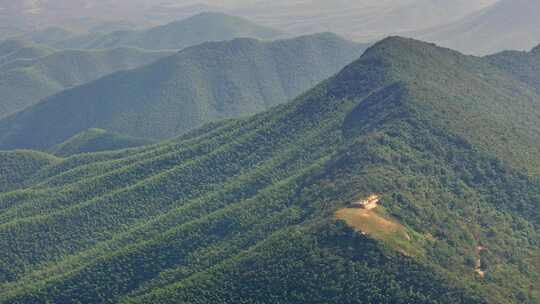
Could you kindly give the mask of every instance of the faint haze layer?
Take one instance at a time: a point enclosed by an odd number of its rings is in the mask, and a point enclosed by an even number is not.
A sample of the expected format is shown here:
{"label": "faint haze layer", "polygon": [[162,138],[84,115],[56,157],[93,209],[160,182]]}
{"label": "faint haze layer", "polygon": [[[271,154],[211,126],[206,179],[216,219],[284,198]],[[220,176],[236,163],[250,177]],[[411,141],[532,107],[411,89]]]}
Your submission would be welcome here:
{"label": "faint haze layer", "polygon": [[456,22],[420,33],[414,35],[418,38],[436,42],[442,45],[468,53],[481,55],[494,53],[501,50],[529,50],[540,43],[540,0],[500,0],[495,4],[474,14],[468,16]]}
{"label": "faint haze layer", "polygon": [[202,12],[214,11],[247,18],[256,23],[287,33],[292,36],[329,31],[359,42],[373,42],[390,35],[407,36],[440,44],[469,54],[484,55],[508,49],[529,50],[540,42],[540,19],[537,15],[540,10],[540,1],[536,0],[336,0],[223,0],[81,0],[0,0],[0,39],[24,33],[40,38],[44,36],[91,34],[156,26],[183,19]]}
{"label": "faint haze layer", "polygon": [[61,26],[67,23],[74,27],[93,27],[96,18],[117,21],[121,19],[133,21],[143,24],[170,21],[203,11],[216,10],[248,17],[257,22],[296,34],[301,34],[325,31],[332,31],[359,40],[370,40],[393,33],[419,30],[449,23],[494,3],[496,0],[373,0],[337,0],[333,1],[319,0],[277,0],[273,1],[247,0],[204,1],[185,0],[17,0],[0,0],[0,30],[15,32],[22,30],[36,29],[48,26]]}

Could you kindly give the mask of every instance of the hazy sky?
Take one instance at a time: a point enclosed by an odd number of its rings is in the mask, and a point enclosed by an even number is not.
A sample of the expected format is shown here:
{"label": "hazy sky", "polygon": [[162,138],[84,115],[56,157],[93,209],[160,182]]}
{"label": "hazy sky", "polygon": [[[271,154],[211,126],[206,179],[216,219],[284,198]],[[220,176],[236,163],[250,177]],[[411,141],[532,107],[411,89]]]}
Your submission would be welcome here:
{"label": "hazy sky", "polygon": [[326,31],[332,31],[353,38],[366,41],[381,36],[419,30],[450,23],[493,4],[497,0],[332,0],[288,0],[260,1],[238,0],[233,10],[237,13],[251,18],[259,22],[295,33]]}
{"label": "hazy sky", "polygon": [[367,41],[383,36],[421,30],[453,22],[496,2],[496,0],[0,0],[0,27],[22,27],[39,28],[52,25],[58,25],[78,18],[109,19],[128,19],[135,22],[155,24],[164,23],[177,19],[184,18],[194,13],[207,10],[215,10],[246,17],[261,24],[274,27],[292,34],[302,34],[325,31],[332,31],[356,40]]}

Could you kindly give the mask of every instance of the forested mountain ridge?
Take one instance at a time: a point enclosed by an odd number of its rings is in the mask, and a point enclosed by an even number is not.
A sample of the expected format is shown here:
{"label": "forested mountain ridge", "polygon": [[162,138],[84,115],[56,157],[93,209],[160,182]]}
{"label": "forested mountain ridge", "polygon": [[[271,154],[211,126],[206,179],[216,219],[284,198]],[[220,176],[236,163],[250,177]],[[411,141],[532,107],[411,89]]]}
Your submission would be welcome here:
{"label": "forested mountain ridge", "polygon": [[132,48],[120,48],[114,49],[97,51],[89,50],[66,50],[50,52],[29,58],[13,60],[0,66],[0,95],[2,99],[0,106],[0,118],[6,117],[38,102],[44,98],[66,89],[92,81],[114,72],[136,68],[153,62],[161,58],[174,54],[173,52],[161,51],[148,51]]}
{"label": "forested mountain ridge", "polygon": [[529,52],[521,51],[506,51],[488,56],[487,57],[491,64],[498,66],[514,76],[518,79],[535,88],[540,93],[540,74],[539,70],[540,62],[540,44]]}
{"label": "forested mountain ridge", "polygon": [[320,82],[360,56],[365,47],[348,41],[329,33],[315,35],[271,42],[266,42],[244,38],[223,42],[212,42],[185,49],[175,55],[134,70],[112,74],[87,84],[64,91],[0,122],[0,148],[49,148],[66,140],[70,137],[89,128],[100,128],[113,132],[144,138],[167,138],[190,130],[210,121],[253,114],[289,100]]}
{"label": "forested mountain ridge", "polygon": [[[26,180],[24,189],[0,194],[0,247],[10,249],[0,252],[0,301],[7,303],[83,302],[88,303],[495,303],[537,303],[540,298],[536,285],[539,278],[540,232],[538,163],[529,160],[539,123],[536,92],[483,60],[413,40],[391,37],[374,45],[359,59],[334,76],[293,101],[250,118],[220,122],[157,145],[119,151],[78,155],[50,164]],[[392,233],[380,240],[354,231],[334,216],[336,211],[375,192],[383,195],[379,215],[403,226],[408,237],[396,246]],[[527,112],[527,122],[512,119]],[[479,257],[483,278],[475,267]],[[500,113],[508,113],[507,120],[500,121]],[[512,154],[503,148],[512,144]],[[522,170],[524,163],[532,170]]]}
{"label": "forested mountain ridge", "polygon": [[64,142],[50,149],[50,152],[55,155],[61,157],[65,157],[83,153],[110,151],[130,148],[147,145],[153,142],[149,140],[131,137],[109,132],[101,129],[88,129],[76,135]]}

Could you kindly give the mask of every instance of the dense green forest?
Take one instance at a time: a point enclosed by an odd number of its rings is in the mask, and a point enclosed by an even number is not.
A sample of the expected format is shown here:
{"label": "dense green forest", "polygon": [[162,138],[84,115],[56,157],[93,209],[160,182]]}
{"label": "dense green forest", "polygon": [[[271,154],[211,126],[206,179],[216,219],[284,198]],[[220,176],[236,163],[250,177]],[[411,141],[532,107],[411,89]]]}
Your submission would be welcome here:
{"label": "dense green forest", "polygon": [[62,160],[51,155],[39,152],[18,150],[19,151],[0,151],[0,192],[8,192],[22,187],[27,180],[37,172],[47,166],[61,161]]}
{"label": "dense green forest", "polygon": [[[539,152],[540,132],[540,96],[519,79],[482,58],[472,57],[413,40],[394,37],[383,40],[366,51],[360,59],[293,101],[254,116],[211,124],[159,144],[117,151],[81,154],[59,159],[53,157],[36,172],[0,194],[0,249],[0,282],[0,303],[363,303],[540,303],[540,208]],[[382,194],[380,213],[405,227],[408,237],[406,246],[398,249],[391,240],[377,240],[357,232],[333,215],[350,202],[373,193]],[[34,161],[25,156],[20,163],[31,165]],[[480,258],[480,269],[474,269]]]}
{"label": "dense green forest", "polygon": [[177,54],[160,60],[152,64],[133,70],[115,73],[75,88],[64,91],[18,113],[0,121],[0,149],[22,148],[48,149],[89,128],[97,128],[141,138],[169,138],[200,126],[205,123],[221,119],[250,115],[288,101],[335,73],[360,56],[365,47],[348,41],[329,33],[269,42],[243,38],[230,41],[206,43],[185,49]]}

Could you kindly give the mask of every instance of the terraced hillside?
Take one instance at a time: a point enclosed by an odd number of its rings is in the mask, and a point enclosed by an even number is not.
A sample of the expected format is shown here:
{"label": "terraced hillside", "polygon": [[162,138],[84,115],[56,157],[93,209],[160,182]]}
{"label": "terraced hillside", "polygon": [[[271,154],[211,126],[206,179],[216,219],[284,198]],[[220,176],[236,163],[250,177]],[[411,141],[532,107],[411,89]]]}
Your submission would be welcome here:
{"label": "terraced hillside", "polygon": [[210,121],[253,114],[290,100],[338,71],[343,67],[359,57],[365,47],[328,33],[285,40],[266,42],[245,38],[224,42],[206,43],[182,51],[175,55],[134,70],[112,74],[87,84],[64,91],[0,122],[0,149],[25,148],[47,149],[89,128],[97,128],[141,138],[168,138],[195,128]]}
{"label": "terraced hillside", "polygon": [[[49,165],[25,180],[25,189],[0,194],[0,247],[9,249],[0,251],[0,303],[427,303],[537,303],[540,298],[538,290],[540,246],[540,183],[538,179],[538,140],[540,124],[539,96],[520,82],[480,59],[412,40],[393,37],[374,45],[356,62],[292,102],[250,118],[215,123],[161,144],[126,150],[74,156]],[[374,192],[382,195],[380,215],[389,218],[410,237],[405,251],[383,236],[376,239],[360,233],[334,217],[336,211]],[[484,278],[477,276],[476,262],[479,246],[487,248],[482,254]]]}

